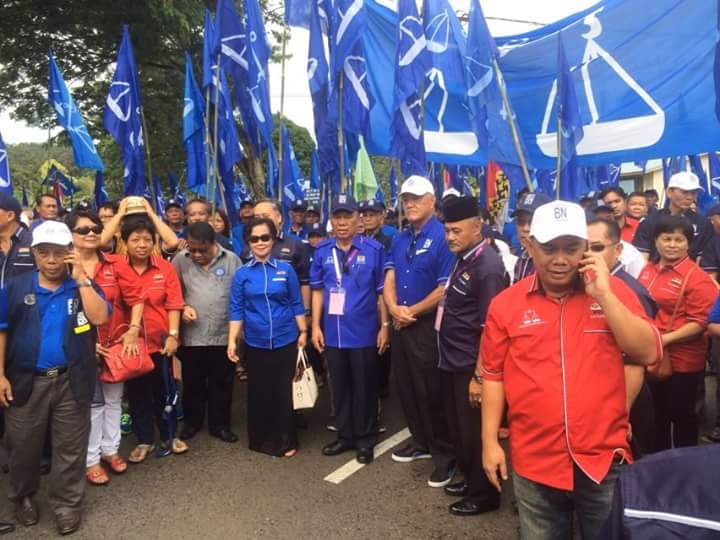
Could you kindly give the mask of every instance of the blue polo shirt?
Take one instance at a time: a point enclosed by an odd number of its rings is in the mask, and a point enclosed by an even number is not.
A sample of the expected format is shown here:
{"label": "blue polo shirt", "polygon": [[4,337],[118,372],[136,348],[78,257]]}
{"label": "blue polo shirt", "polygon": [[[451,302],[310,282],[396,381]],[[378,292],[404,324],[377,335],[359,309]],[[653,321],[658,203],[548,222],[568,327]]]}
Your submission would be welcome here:
{"label": "blue polo shirt", "polygon": [[297,339],[298,331],[295,317],[305,313],[298,279],[291,265],[271,257],[267,262],[261,263],[252,259],[236,271],[232,283],[230,301],[230,321],[244,322],[243,330],[246,344],[256,348],[275,349],[288,345]]}
{"label": "blue polo shirt", "polygon": [[[316,248],[310,270],[310,285],[313,290],[323,289],[323,326],[326,345],[335,348],[363,348],[375,346],[379,326],[377,300],[383,289],[385,256],[383,247],[378,241],[356,234],[349,249],[345,254],[338,246],[335,239],[330,239],[320,243]],[[341,287],[345,292],[344,315],[329,315],[330,291]],[[339,280],[336,274],[333,253],[334,251],[341,274]]]}
{"label": "blue polo shirt", "polygon": [[411,306],[422,300],[440,285],[445,283],[452,270],[455,260],[446,243],[443,224],[433,215],[430,220],[424,225],[417,235],[412,227],[407,228],[393,237],[390,252],[390,258],[386,261],[385,269],[393,268],[395,272],[396,296],[399,305]]}

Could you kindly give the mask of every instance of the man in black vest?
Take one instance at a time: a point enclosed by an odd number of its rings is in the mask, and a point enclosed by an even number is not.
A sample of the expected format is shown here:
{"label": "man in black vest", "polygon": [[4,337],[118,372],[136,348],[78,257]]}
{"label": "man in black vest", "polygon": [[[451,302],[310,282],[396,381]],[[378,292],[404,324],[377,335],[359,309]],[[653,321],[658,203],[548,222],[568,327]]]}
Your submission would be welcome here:
{"label": "man in black vest", "polygon": [[60,534],[70,534],[78,529],[81,519],[81,505],[85,484],[85,464],[90,422],[90,408],[96,380],[95,326],[103,324],[108,320],[109,307],[82,268],[70,246],[72,239],[71,232],[62,222],[46,221],[33,231],[32,252],[39,270],[14,277],[0,293],[0,405],[6,407],[6,438],[9,454],[10,476],[9,498],[15,502],[15,518],[26,527],[36,524],[39,518],[38,507],[32,498],[39,486],[41,454],[46,428],[49,423],[52,438],[52,470],[48,495]]}

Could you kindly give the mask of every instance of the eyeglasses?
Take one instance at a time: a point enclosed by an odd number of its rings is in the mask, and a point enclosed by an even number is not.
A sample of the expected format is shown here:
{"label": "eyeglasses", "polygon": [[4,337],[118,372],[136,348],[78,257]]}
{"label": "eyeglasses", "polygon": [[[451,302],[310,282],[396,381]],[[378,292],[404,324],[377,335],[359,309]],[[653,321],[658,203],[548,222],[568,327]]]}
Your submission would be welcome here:
{"label": "eyeglasses", "polygon": [[602,252],[609,247],[616,245],[616,243],[609,244],[607,245],[599,243],[595,244],[591,244],[589,247],[589,250],[596,253],[600,253]]}
{"label": "eyeglasses", "polygon": [[208,253],[211,249],[211,247],[197,248],[192,248],[188,247],[188,252],[191,254],[198,254],[203,255]]}
{"label": "eyeglasses", "polygon": [[249,243],[256,244],[254,243],[263,242],[268,242],[272,240],[272,236],[269,234],[262,234],[264,235],[254,236],[250,236],[248,240],[249,240]]}
{"label": "eyeglasses", "polygon": [[96,225],[95,226],[89,227],[90,226],[79,227],[73,230],[73,232],[82,236],[86,236],[92,232],[96,235],[99,235],[103,230],[102,226]]}

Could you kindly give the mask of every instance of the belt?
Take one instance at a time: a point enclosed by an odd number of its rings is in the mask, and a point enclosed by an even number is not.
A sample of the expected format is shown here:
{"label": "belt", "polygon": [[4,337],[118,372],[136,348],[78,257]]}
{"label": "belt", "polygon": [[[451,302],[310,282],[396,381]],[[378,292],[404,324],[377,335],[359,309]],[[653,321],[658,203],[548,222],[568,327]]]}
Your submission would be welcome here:
{"label": "belt", "polygon": [[35,376],[39,376],[51,378],[56,378],[60,375],[64,373],[68,370],[67,365],[62,367],[56,367],[48,369],[42,370],[35,370],[34,373]]}

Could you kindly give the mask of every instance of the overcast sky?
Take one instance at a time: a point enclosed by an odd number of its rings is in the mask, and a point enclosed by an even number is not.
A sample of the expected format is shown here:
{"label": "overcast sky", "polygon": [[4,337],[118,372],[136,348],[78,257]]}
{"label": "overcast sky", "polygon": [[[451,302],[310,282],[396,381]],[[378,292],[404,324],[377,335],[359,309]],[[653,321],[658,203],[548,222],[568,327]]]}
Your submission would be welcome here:
{"label": "overcast sky", "polygon": [[[506,35],[519,33],[538,27],[534,25],[493,20],[493,17],[508,19],[517,19],[545,24],[555,21],[593,5],[598,0],[480,0],[493,35]],[[308,45],[308,32],[302,29],[293,28],[288,51],[294,55],[286,64],[285,116],[311,131],[313,123],[312,108],[306,76],[306,65]],[[21,142],[46,142],[48,131],[28,126],[24,123],[11,120],[7,111],[0,111],[0,132],[5,142],[13,144]],[[273,111],[280,110],[280,90],[281,66],[273,64],[270,68],[270,76],[272,107]],[[468,12],[471,0],[450,0],[451,5],[457,10]],[[392,0],[377,0],[392,7],[397,2]]]}

